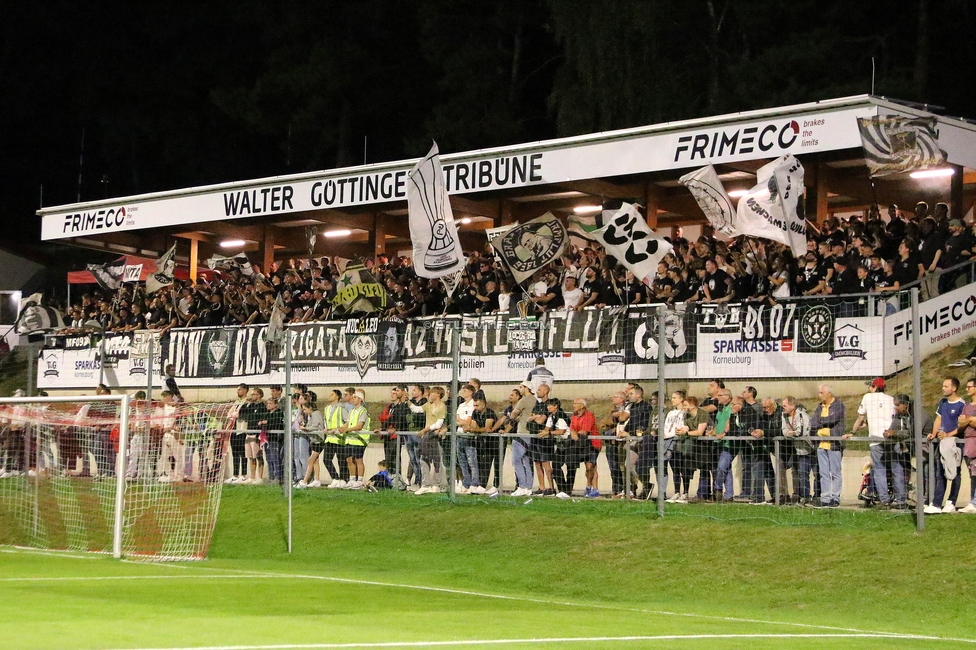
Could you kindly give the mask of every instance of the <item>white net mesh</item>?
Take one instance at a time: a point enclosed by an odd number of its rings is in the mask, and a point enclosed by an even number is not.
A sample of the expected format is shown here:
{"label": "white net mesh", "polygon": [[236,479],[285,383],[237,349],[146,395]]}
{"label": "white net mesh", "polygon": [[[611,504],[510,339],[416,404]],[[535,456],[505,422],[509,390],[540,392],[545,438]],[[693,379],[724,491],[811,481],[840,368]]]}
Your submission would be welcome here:
{"label": "white net mesh", "polygon": [[[124,554],[166,559],[192,559],[206,556],[220,500],[223,463],[233,422],[229,404],[178,404],[170,402],[131,402],[126,440],[122,440],[121,402],[89,398],[85,401],[55,402],[10,402],[0,405],[0,542],[41,548],[101,552],[112,551],[119,471],[124,481],[121,548]],[[120,447],[127,457],[119,459]]]}

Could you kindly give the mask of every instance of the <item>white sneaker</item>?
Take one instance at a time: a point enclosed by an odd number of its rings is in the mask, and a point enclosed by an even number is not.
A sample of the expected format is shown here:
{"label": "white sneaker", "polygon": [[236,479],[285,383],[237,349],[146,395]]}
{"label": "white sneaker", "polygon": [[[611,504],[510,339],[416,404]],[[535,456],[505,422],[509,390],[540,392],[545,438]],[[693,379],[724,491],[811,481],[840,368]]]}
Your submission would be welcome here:
{"label": "white sneaker", "polygon": [[421,495],[430,493],[430,488],[424,487],[420,487],[413,493],[416,495]]}
{"label": "white sneaker", "polygon": [[924,508],[923,513],[931,515],[940,514],[944,511],[942,509],[936,506],[930,504]]}
{"label": "white sneaker", "polygon": [[304,489],[308,487],[304,480],[300,480],[293,486],[297,489]]}
{"label": "white sneaker", "polygon": [[487,491],[484,487],[478,486],[472,486],[468,491],[469,494],[476,495],[485,495]]}
{"label": "white sneaker", "polygon": [[556,494],[556,498],[561,499],[570,499],[571,497],[567,493],[563,492],[560,492]]}
{"label": "white sneaker", "polygon": [[486,493],[488,496],[493,497],[497,496],[499,493],[498,489],[494,486],[492,486]]}
{"label": "white sneaker", "polygon": [[952,501],[947,501],[941,512],[945,514],[954,513],[957,511]]}
{"label": "white sneaker", "polygon": [[321,482],[318,480],[314,480],[306,485],[310,488],[318,488],[322,487]]}
{"label": "white sneaker", "polygon": [[232,478],[228,478],[223,481],[223,484],[227,485],[234,484],[235,482],[234,477],[230,477]]}
{"label": "white sneaker", "polygon": [[455,494],[457,494],[464,495],[469,493],[468,489],[467,489],[461,485],[456,485],[455,488]]}
{"label": "white sneaker", "polygon": [[957,512],[968,514],[976,514],[976,505],[971,503],[964,507]]}
{"label": "white sneaker", "polygon": [[681,494],[674,502],[674,503],[679,504],[688,504],[688,498],[687,494]]}
{"label": "white sneaker", "polygon": [[364,485],[363,481],[359,480],[354,480],[356,481],[351,481],[347,484],[346,489],[350,489],[354,490],[363,489]]}
{"label": "white sneaker", "polygon": [[342,489],[346,487],[347,482],[340,479],[336,479],[329,487],[335,489]]}
{"label": "white sneaker", "polygon": [[680,495],[671,495],[673,496],[665,500],[666,503],[676,503],[676,502]]}
{"label": "white sneaker", "polygon": [[33,478],[37,476],[37,471],[33,469],[29,469],[27,473],[27,476]]}
{"label": "white sneaker", "polygon": [[240,481],[240,484],[244,485],[248,485],[252,484],[253,480],[254,479],[249,478],[245,478]]}
{"label": "white sneaker", "polygon": [[163,475],[158,478],[158,482],[163,483],[168,483],[172,482],[172,479],[167,475]]}
{"label": "white sneaker", "polygon": [[251,481],[252,486],[253,485],[262,485],[264,482],[263,478],[256,478]]}
{"label": "white sneaker", "polygon": [[436,485],[428,488],[427,489],[427,493],[436,494],[436,493],[440,493],[443,491],[441,487]]}

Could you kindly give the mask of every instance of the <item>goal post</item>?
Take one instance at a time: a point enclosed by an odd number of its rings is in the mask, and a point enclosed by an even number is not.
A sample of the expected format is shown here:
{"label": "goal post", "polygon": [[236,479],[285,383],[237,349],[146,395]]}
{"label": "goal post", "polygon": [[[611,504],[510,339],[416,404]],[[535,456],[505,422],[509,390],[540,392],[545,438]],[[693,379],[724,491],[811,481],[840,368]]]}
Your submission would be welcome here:
{"label": "goal post", "polygon": [[24,397],[0,399],[0,544],[103,553],[159,560],[201,559],[207,554],[219,507],[224,465],[235,420],[233,404],[177,403],[168,397],[161,401],[136,400],[124,394],[92,396]]}

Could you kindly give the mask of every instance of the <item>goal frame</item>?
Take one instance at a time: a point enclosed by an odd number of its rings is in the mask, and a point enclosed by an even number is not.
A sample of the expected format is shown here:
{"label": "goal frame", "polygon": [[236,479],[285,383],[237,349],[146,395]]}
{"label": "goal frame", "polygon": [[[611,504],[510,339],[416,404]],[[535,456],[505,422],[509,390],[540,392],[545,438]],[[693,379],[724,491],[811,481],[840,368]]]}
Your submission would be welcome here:
{"label": "goal frame", "polygon": [[119,434],[119,449],[116,459],[116,490],[114,508],[112,543],[112,554],[114,558],[121,560],[124,524],[125,490],[126,485],[124,479],[126,458],[128,451],[129,406],[130,398],[127,393],[118,395],[82,396],[15,397],[0,398],[0,405],[13,404],[75,403],[119,402],[120,406]]}

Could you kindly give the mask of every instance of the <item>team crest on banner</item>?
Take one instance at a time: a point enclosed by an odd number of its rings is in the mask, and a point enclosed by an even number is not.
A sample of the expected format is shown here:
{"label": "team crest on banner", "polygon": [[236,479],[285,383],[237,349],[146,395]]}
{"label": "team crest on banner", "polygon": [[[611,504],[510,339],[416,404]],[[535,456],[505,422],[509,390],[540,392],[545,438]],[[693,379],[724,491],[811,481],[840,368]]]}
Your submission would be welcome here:
{"label": "team crest on banner", "polygon": [[834,333],[834,348],[830,355],[831,360],[837,359],[845,369],[850,370],[856,365],[858,361],[866,358],[866,353],[862,346],[864,339],[864,331],[854,323],[848,323],[837,327]]}
{"label": "team crest on banner", "polygon": [[221,329],[216,331],[209,333],[208,338],[205,342],[206,348],[206,357],[211,369],[212,375],[217,376],[223,375],[226,368],[232,357],[232,343],[230,339],[232,335],[230,330],[225,329]]}
{"label": "team crest on banner", "polygon": [[568,241],[567,231],[560,221],[552,213],[548,212],[542,216],[517,226],[492,241],[491,244],[511,271],[516,282],[521,283],[542,268],[559,258],[563,253]]}

